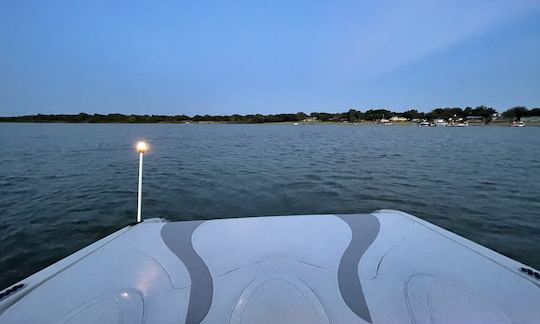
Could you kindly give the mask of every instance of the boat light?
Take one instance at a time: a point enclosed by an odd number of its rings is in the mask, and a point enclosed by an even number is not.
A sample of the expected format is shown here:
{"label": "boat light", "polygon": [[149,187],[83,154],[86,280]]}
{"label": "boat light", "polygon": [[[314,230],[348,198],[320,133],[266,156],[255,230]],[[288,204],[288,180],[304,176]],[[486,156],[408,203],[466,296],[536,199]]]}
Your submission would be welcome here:
{"label": "boat light", "polygon": [[137,151],[140,153],[145,153],[147,149],[147,143],[143,141],[139,141],[136,146]]}

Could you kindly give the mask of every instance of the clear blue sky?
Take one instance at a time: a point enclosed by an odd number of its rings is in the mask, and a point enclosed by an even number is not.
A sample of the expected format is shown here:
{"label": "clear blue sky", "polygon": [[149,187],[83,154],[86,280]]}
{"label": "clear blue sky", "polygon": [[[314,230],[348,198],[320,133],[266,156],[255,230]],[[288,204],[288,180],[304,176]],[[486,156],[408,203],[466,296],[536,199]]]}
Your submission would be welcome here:
{"label": "clear blue sky", "polygon": [[501,0],[320,1],[97,1],[37,1],[5,0],[0,3],[0,116],[42,113],[75,113],[196,114],[231,114],[329,111],[334,112],[350,109],[386,108],[397,111],[415,108],[424,111],[437,107],[488,105],[502,111],[513,105],[540,106],[540,0]]}

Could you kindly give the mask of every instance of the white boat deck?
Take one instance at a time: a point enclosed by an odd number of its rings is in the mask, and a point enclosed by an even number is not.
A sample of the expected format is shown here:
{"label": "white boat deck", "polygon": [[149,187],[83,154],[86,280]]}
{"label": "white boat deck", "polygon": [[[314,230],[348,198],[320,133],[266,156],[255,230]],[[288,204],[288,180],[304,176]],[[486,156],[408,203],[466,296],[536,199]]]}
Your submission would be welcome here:
{"label": "white boat deck", "polygon": [[258,217],[206,221],[170,222],[154,219],[122,229],[18,283],[18,288],[2,292],[0,303],[0,323],[220,323],[540,323],[540,280],[536,270],[410,215],[397,211],[383,210],[371,214]]}

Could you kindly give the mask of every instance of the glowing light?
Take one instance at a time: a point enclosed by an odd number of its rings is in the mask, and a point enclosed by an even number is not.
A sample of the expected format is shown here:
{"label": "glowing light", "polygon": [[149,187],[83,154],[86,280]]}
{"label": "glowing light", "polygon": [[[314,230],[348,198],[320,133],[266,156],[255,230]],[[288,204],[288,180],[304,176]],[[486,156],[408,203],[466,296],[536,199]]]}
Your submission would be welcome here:
{"label": "glowing light", "polygon": [[120,295],[124,298],[126,298],[130,295],[126,292],[124,292]]}
{"label": "glowing light", "polygon": [[147,145],[146,142],[142,141],[141,141],[137,143],[136,148],[139,153],[145,153],[147,149]]}

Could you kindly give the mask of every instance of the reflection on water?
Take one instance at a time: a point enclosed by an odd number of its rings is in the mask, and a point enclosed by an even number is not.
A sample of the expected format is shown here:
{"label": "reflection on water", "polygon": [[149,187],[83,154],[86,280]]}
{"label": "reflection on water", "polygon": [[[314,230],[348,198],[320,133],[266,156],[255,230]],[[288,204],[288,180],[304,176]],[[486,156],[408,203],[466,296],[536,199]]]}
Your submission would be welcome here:
{"label": "reflection on water", "polygon": [[370,212],[377,209],[388,208],[406,211],[539,269],[540,266],[540,128],[479,127],[457,128],[438,128],[355,126],[227,125],[34,124],[0,124],[0,134],[4,143],[0,157],[0,272],[0,289],[20,279],[135,220],[138,158],[133,146],[137,139],[147,139],[152,146],[145,158],[143,218],[163,217],[173,220],[203,219],[266,215]]}

